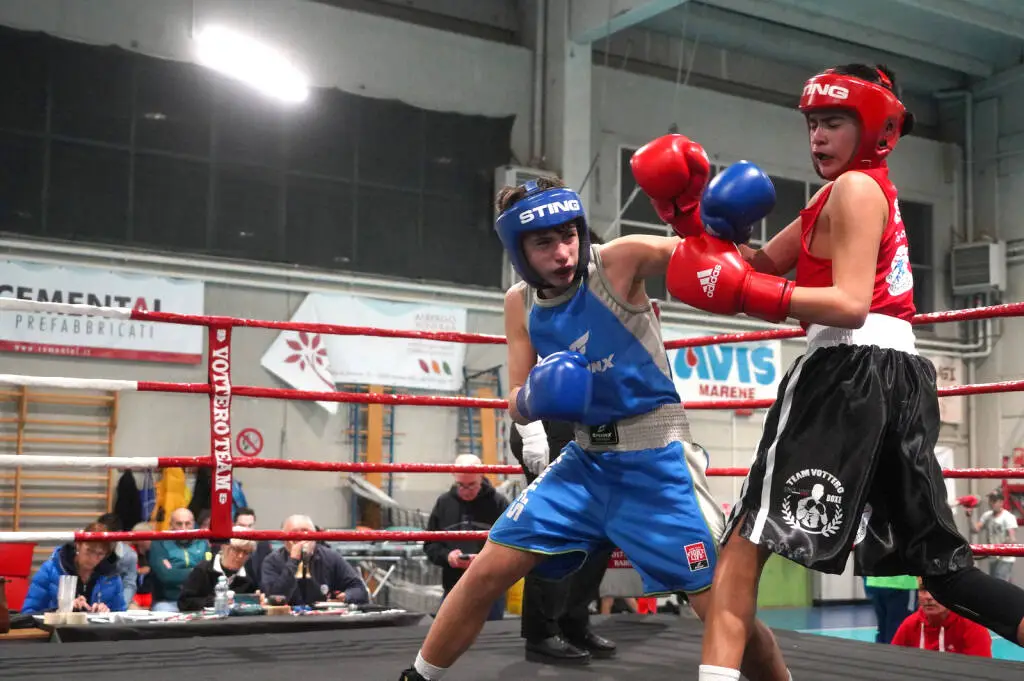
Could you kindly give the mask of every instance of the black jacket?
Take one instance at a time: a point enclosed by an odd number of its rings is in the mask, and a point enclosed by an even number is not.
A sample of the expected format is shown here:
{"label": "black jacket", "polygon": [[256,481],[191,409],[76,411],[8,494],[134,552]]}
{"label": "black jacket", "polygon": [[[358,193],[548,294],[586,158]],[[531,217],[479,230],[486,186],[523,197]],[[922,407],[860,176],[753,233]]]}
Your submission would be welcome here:
{"label": "black jacket", "polygon": [[256,549],[249,558],[245,566],[247,573],[259,584],[261,580],[262,569],[262,565],[267,556],[274,550],[270,541],[264,540],[258,542]]}
{"label": "black jacket", "polygon": [[[427,531],[475,531],[488,530],[507,508],[509,502],[495,490],[488,480],[484,478],[480,491],[472,501],[466,502],[458,497],[457,486],[453,485],[449,491],[438,498],[432,511],[428,522]],[[462,541],[434,541],[424,542],[424,551],[431,562],[442,567],[442,583],[445,593],[452,589],[465,570],[452,568],[448,562],[448,554],[453,550],[458,549],[467,554],[479,553],[485,542],[481,540]]]}
{"label": "black jacket", "polygon": [[182,612],[193,612],[200,611],[206,607],[213,607],[215,599],[215,588],[220,576],[225,575],[228,579],[228,585],[230,590],[237,594],[249,594],[257,592],[257,582],[248,575],[245,567],[235,573],[225,573],[220,565],[220,557],[216,555],[213,559],[201,561],[192,571],[182,585],[177,603],[179,608]]}
{"label": "black jacket", "polygon": [[[559,456],[560,452],[567,444],[575,439],[575,428],[573,423],[562,421],[551,421],[545,420],[543,422],[549,445],[549,463]],[[523,468],[529,483],[537,476],[527,468],[523,459],[523,442],[518,430],[513,424],[509,431],[509,443],[513,455]]]}
{"label": "black jacket", "polygon": [[302,567],[305,578],[299,579],[295,576],[300,568],[300,561],[290,558],[287,549],[281,548],[271,552],[263,561],[260,570],[260,590],[268,597],[278,595],[287,597],[289,605],[300,605],[313,606],[316,602],[326,601],[337,592],[343,592],[347,603],[364,604],[369,602],[369,593],[363,580],[353,567],[338,553],[328,547],[318,544],[308,565]]}
{"label": "black jacket", "polygon": [[134,474],[130,471],[126,471],[119,480],[116,490],[116,499],[113,510],[121,521],[122,530],[130,531],[137,524],[143,521],[143,512],[140,494],[135,479]]}

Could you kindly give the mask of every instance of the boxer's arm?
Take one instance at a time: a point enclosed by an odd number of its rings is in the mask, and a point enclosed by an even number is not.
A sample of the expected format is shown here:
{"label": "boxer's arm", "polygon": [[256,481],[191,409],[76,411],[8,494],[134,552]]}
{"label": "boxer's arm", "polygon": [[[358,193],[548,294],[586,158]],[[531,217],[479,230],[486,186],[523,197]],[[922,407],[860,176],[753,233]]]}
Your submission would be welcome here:
{"label": "boxer's arm", "polygon": [[831,231],[833,285],[829,287],[796,287],[791,300],[790,315],[804,322],[847,328],[861,328],[870,309],[881,237],[887,221],[888,203],[882,190],[871,177],[852,171],[841,176],[836,182],[826,205]]}
{"label": "boxer's arm", "polygon": [[773,237],[769,242],[759,249],[753,249],[745,245],[737,245],[744,258],[756,271],[771,275],[784,276],[795,268],[801,247],[801,220],[798,218]]}
{"label": "boxer's arm", "polygon": [[681,240],[676,237],[663,237],[648,235],[629,235],[615,239],[602,247],[601,254],[602,263],[606,270],[612,269],[627,270],[632,273],[631,280],[642,280],[655,276],[664,276],[673,252]]}
{"label": "boxer's arm", "polygon": [[525,383],[537,360],[537,353],[533,347],[526,326],[524,287],[516,285],[507,291],[504,303],[504,318],[507,343],[508,374],[511,388],[508,398],[510,416],[515,423],[528,424],[531,420],[520,415],[516,406],[516,395]]}
{"label": "boxer's arm", "polygon": [[[739,246],[740,251],[744,258],[756,271],[780,276],[784,276],[796,267],[801,247],[802,229],[802,220],[798,217],[773,237],[761,248],[756,250],[744,245]],[[832,183],[828,183],[822,187],[812,196],[807,205],[811,206],[817,201],[820,195]]]}

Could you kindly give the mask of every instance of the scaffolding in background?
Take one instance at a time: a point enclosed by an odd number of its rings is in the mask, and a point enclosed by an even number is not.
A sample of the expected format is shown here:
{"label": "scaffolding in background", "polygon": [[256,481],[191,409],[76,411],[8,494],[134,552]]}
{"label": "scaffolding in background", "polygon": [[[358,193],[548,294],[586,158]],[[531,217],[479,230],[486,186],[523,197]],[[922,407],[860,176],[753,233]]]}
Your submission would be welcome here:
{"label": "scaffolding in background", "polygon": [[[0,451],[6,454],[100,456],[113,457],[119,407],[119,394],[115,392],[56,390],[32,390],[22,385],[0,390]],[[17,467],[12,471],[0,471],[0,528],[13,531],[34,530],[77,530],[111,509],[113,502],[115,469],[100,473],[75,472],[62,468],[34,468],[28,473]],[[57,543],[42,542],[34,548],[33,571],[51,554]]]}

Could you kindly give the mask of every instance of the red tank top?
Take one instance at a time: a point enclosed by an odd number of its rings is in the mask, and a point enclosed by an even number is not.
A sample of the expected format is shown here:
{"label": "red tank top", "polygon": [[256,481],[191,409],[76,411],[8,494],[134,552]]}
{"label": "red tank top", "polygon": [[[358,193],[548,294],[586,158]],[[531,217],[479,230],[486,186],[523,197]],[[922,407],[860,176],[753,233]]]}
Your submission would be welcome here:
{"label": "red tank top", "polygon": [[[882,235],[877,260],[874,286],[870,308],[870,312],[898,318],[909,321],[916,311],[913,299],[913,282],[906,231],[901,219],[896,188],[888,178],[888,167],[855,171],[863,173],[873,178],[883,190],[889,205],[889,218]],[[808,243],[817,220],[830,194],[833,185],[829,184],[821,193],[815,202],[801,211],[801,248],[797,263],[796,285],[807,287],[827,287],[833,285],[832,261],[812,255],[808,249]]]}

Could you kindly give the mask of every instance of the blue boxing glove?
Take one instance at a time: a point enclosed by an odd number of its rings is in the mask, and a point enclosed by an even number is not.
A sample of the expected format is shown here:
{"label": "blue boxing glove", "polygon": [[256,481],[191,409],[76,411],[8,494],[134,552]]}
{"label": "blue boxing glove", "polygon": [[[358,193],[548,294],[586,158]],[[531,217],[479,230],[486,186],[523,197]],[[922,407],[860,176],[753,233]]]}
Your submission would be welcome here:
{"label": "blue boxing glove", "polygon": [[592,396],[593,377],[589,369],[589,362],[581,353],[562,351],[547,356],[532,369],[525,383],[517,393],[516,406],[519,414],[530,421],[540,420],[581,421],[589,408]]}
{"label": "blue boxing glove", "polygon": [[745,243],[750,239],[753,226],[768,214],[775,205],[776,197],[774,186],[767,174],[756,165],[747,161],[740,161],[726,168],[712,179],[702,196],[700,207],[700,215],[706,231],[713,236],[739,244]]}

